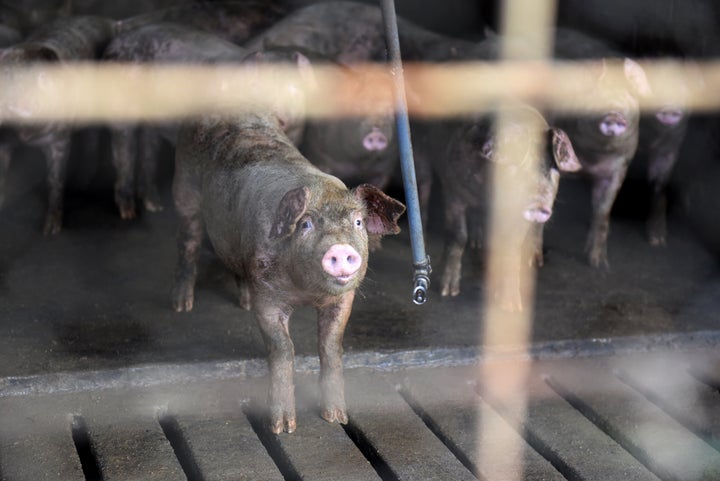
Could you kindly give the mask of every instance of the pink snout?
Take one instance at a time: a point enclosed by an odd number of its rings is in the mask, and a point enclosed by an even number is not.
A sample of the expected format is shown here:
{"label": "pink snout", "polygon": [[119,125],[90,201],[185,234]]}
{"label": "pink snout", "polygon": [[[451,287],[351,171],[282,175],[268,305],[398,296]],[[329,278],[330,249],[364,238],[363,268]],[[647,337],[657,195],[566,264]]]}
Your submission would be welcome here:
{"label": "pink snout", "polygon": [[366,135],[363,139],[363,146],[366,150],[371,151],[381,151],[386,149],[388,145],[388,141],[386,136],[376,127],[373,127],[371,132]]}
{"label": "pink snout", "polygon": [[324,271],[335,278],[339,282],[343,284],[349,282],[352,278],[360,269],[362,262],[362,257],[353,247],[347,244],[335,244],[329,248],[322,258],[322,266]]}
{"label": "pink snout", "polygon": [[599,129],[603,135],[612,137],[621,135],[627,130],[627,120],[623,115],[614,112],[605,116],[599,124]]}
{"label": "pink snout", "polygon": [[523,217],[529,222],[537,223],[541,224],[546,222],[550,219],[552,212],[551,208],[538,204],[532,205],[525,209],[523,213]]}
{"label": "pink snout", "polygon": [[678,109],[668,108],[664,108],[656,113],[655,115],[658,121],[665,125],[672,126],[676,125],[682,120],[683,116],[683,112]]}

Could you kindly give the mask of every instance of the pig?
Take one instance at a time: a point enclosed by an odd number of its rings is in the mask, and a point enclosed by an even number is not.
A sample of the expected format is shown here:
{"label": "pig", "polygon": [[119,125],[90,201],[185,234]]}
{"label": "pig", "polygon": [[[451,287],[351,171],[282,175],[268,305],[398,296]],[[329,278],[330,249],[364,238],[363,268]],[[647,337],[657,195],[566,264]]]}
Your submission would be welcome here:
{"label": "pig", "polygon": [[125,14],[120,22],[124,31],[143,25],[161,23],[172,23],[182,25],[211,33],[233,43],[240,45],[262,30],[272,25],[286,14],[286,10],[277,1],[265,1],[261,2],[244,0],[246,1],[197,1],[169,8],[157,9],[129,18]]}
{"label": "pig", "polygon": [[666,245],[667,229],[667,188],[673,170],[678,160],[681,147],[687,130],[688,118],[688,113],[682,106],[668,105],[662,108],[641,117],[638,153],[646,158],[647,164],[647,174],[651,189],[650,211],[647,222],[647,234],[649,242],[652,246],[662,246]]}
{"label": "pig", "polygon": [[[245,47],[251,50],[266,48],[297,48],[304,52],[310,52],[346,65],[372,61],[383,61],[387,59],[386,35],[381,9],[376,5],[350,1],[331,1],[312,4],[295,10],[269,28],[246,43]],[[404,60],[421,60],[429,47],[462,57],[466,49],[471,49],[474,43],[435,33],[402,18],[398,18],[398,25],[400,45]]]}
{"label": "pig", "polygon": [[[631,161],[635,155],[639,140],[640,101],[651,94],[651,89],[645,72],[639,64],[630,58],[619,59],[609,48],[601,52],[599,43],[588,50],[586,38],[576,32],[560,30],[556,36],[555,52],[558,57],[568,59],[584,59],[590,53],[602,58],[602,67],[589,72],[594,81],[591,89],[570,100],[575,103],[576,115],[557,115],[556,124],[567,132],[572,142],[585,174],[592,181],[592,219],[586,245],[589,264],[596,268],[609,268],[607,245],[611,210],[625,178]],[[605,67],[613,62],[625,72],[623,82],[614,82],[605,75]],[[603,104],[602,111],[590,111],[584,107],[588,98]]]}
{"label": "pig", "polygon": [[193,308],[198,252],[204,227],[218,257],[241,281],[240,305],[253,310],[267,348],[270,377],[269,399],[270,428],[273,433],[292,432],[296,429],[293,379],[293,345],[289,335],[288,325],[294,306],[313,305],[318,314],[322,402],[321,416],[329,422],[347,423],[341,359],[343,332],[351,312],[354,295],[367,270],[368,236],[399,233],[398,219],[406,207],[373,186],[364,184],[350,190],[338,179],[322,172],[307,161],[283,132],[275,116],[259,110],[225,118],[207,117],[181,128],[177,144],[173,197],[180,220],[179,253],[173,296],[174,310],[187,311]]}
{"label": "pig", "polygon": [[651,246],[665,246],[667,236],[667,187],[670,182],[672,173],[677,163],[686,133],[690,115],[687,106],[687,98],[690,88],[704,89],[704,81],[693,63],[687,61],[684,78],[667,86],[667,77],[662,71],[649,78],[651,86],[656,94],[669,87],[673,94],[673,100],[662,102],[659,108],[644,112],[640,119],[639,143],[636,158],[642,162],[638,165],[644,168],[651,190],[650,209],[646,225],[647,237]]}
{"label": "pig", "polygon": [[[531,256],[528,262],[539,266],[543,265],[542,232],[544,224],[550,219],[559,184],[560,172],[577,172],[581,167],[568,135],[561,129],[549,126],[539,112],[530,106],[520,104],[513,109],[515,117],[509,133],[502,142],[523,142],[527,144],[527,151],[540,155],[536,162],[529,163],[524,159],[505,159],[500,157],[498,150],[500,143],[493,130],[494,121],[491,116],[483,115],[446,124],[447,144],[445,155],[433,157],[433,168],[440,182],[443,198],[445,230],[444,255],[444,268],[440,285],[442,297],[457,296],[460,292],[462,257],[469,237],[468,225],[482,226],[489,191],[488,178],[492,168],[508,169],[518,184],[524,184],[530,194],[524,203],[524,211],[516,213],[519,228],[523,230],[522,236],[529,245]],[[519,287],[519,263],[517,272],[508,273],[509,282],[497,295],[503,308],[510,311],[522,309]],[[527,121],[539,122],[543,131],[539,145],[529,145]],[[537,164],[537,172],[528,166]]]}
{"label": "pig", "polygon": [[[55,64],[75,61],[96,59],[115,33],[115,22],[101,17],[86,16],[61,18],[49,24],[25,40],[0,51],[0,66],[9,76],[18,68],[37,63]],[[46,235],[54,235],[61,231],[62,225],[63,195],[66,169],[69,153],[72,128],[71,120],[40,124],[16,126],[9,122],[3,126],[4,132],[0,137],[0,200],[4,199],[7,173],[13,148],[18,141],[41,148],[46,158],[48,171],[47,179],[49,194],[48,207],[43,230]],[[23,117],[32,115],[32,106],[15,104],[10,96],[5,105],[0,105],[6,115]],[[40,74],[33,85],[14,85],[13,88],[46,88],[48,79]]]}
{"label": "pig", "polygon": [[[247,57],[248,53],[245,49],[209,33],[172,23],[148,24],[120,33],[109,44],[103,54],[103,60],[115,62],[140,63],[152,62],[159,63],[209,63],[240,62]],[[157,161],[156,155],[159,142],[157,130],[150,132],[151,127],[145,126],[139,128],[135,125],[124,123],[118,123],[111,126],[111,148],[112,162],[116,171],[115,192],[115,201],[122,219],[131,219],[136,217],[135,195],[135,171],[139,137],[142,146],[139,150],[143,156],[140,165],[139,193],[145,209],[151,212],[162,210],[162,206],[154,179],[156,171]],[[177,134],[175,125],[168,125],[161,128],[159,135],[174,143]]]}
{"label": "pig", "polygon": [[358,105],[370,107],[377,105],[387,105],[387,107],[376,114],[364,115],[349,115],[341,118],[323,119],[308,119],[300,146],[301,152],[315,165],[325,172],[338,177],[348,184],[370,183],[384,190],[389,185],[398,160],[398,148],[395,136],[395,123],[391,89],[379,89],[377,85],[390,85],[390,80],[385,73],[355,71],[350,67],[338,66],[339,73],[345,77],[344,81],[347,86],[348,95],[357,100]]}
{"label": "pig", "polygon": [[[193,63],[212,64],[274,62],[291,60],[297,64],[306,79],[312,81],[313,74],[309,60],[301,54],[293,52],[250,52],[213,34],[182,25],[170,23],[144,25],[117,35],[104,51],[103,58],[108,61],[136,63],[152,62],[157,63]],[[142,155],[138,190],[146,211],[154,212],[162,209],[154,179],[157,165],[156,151],[161,137],[174,145],[177,135],[177,127],[173,124],[137,127],[129,124],[116,124],[111,127],[111,146],[113,162],[117,175],[115,187],[115,200],[122,219],[131,219],[136,216],[135,195],[135,171],[137,151]],[[304,107],[297,107],[291,118],[284,118],[286,133],[299,144],[304,126],[299,117],[304,117]]]}

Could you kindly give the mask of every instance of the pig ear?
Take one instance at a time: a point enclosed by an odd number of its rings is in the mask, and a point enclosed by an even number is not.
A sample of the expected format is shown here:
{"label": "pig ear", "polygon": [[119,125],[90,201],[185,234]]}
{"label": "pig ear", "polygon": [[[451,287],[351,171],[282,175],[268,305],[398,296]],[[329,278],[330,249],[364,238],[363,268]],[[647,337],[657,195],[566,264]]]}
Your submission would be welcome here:
{"label": "pig ear", "polygon": [[290,235],[294,232],[296,224],[300,217],[305,213],[308,201],[310,197],[310,190],[306,187],[300,187],[289,191],[284,195],[279,204],[274,217],[272,227],[269,236],[272,239],[285,237]]}
{"label": "pig ear", "polygon": [[637,94],[643,97],[648,97],[653,93],[646,75],[640,64],[628,58],[625,58],[623,64],[624,72],[625,76],[634,88]]}
{"label": "pig ear", "polygon": [[375,186],[368,184],[362,184],[354,189],[356,196],[365,203],[367,211],[367,219],[366,226],[368,233],[381,235],[396,234],[400,232],[400,228],[396,222],[406,209],[404,204],[388,196]]}
{"label": "pig ear", "polygon": [[313,67],[308,57],[299,52],[293,52],[293,59],[295,60],[299,70],[300,76],[307,88],[314,90],[318,89],[319,84],[315,75]]}
{"label": "pig ear", "polygon": [[51,48],[44,46],[37,46],[39,47],[31,49],[31,53],[34,59],[45,61],[60,61],[60,56],[57,51]]}
{"label": "pig ear", "polygon": [[550,143],[553,157],[559,169],[564,172],[578,172],[581,168],[581,164],[576,155],[574,149],[568,136],[563,130],[554,127],[549,129]]}

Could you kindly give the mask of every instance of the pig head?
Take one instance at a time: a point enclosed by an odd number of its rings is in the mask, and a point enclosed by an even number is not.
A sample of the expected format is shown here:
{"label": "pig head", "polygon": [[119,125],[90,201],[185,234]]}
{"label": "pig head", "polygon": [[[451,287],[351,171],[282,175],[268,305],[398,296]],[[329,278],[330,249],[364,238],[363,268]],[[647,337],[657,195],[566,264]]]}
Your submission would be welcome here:
{"label": "pig head", "polygon": [[[457,125],[449,138],[449,145],[444,159],[435,160],[434,169],[441,183],[445,210],[445,228],[444,269],[441,281],[441,296],[457,296],[460,292],[462,257],[469,237],[478,242],[482,236],[480,229],[484,219],[488,201],[489,177],[492,168],[504,169],[509,172],[523,198],[521,211],[511,213],[517,220],[517,228],[523,231],[521,238],[530,243],[531,262],[542,266],[542,226],[550,219],[559,183],[560,171],[569,172],[580,170],[580,165],[567,134],[561,129],[549,126],[535,109],[528,107],[521,109],[522,114],[499,136],[493,131],[494,121],[489,117],[484,117]],[[502,305],[509,310],[521,309],[518,279],[520,264],[516,272],[507,273],[509,279],[502,291],[497,293],[502,299]],[[520,143],[526,153],[522,159],[504,158],[502,144],[506,142]],[[528,124],[523,123],[523,115],[541,124],[542,136],[529,136]],[[468,225],[475,227],[473,232],[468,233]],[[529,162],[529,156],[537,156],[534,162]]]}

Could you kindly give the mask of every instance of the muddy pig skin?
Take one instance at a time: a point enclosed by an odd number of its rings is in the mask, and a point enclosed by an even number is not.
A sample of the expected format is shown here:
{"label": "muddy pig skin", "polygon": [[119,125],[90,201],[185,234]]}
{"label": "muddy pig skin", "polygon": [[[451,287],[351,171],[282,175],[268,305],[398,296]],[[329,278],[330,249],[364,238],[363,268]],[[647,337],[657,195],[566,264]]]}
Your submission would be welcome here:
{"label": "muddy pig skin", "polygon": [[[62,18],[51,23],[24,41],[0,51],[0,69],[10,77],[16,68],[39,62],[61,63],[75,61],[96,59],[115,33],[115,25],[113,21],[104,18],[87,16]],[[66,168],[69,153],[72,124],[71,120],[67,122],[56,122],[30,126],[15,126],[9,123],[0,127],[0,202],[4,201],[7,172],[13,149],[17,142],[23,142],[41,149],[46,157],[48,173],[47,179],[49,195],[44,230],[45,235],[58,234],[62,227],[63,196]],[[1,109],[18,116],[30,116],[32,107],[15,105],[9,101],[6,105],[0,105]],[[46,78],[37,78],[37,85],[30,85],[29,88],[43,88]],[[21,84],[14,88],[25,88]]]}
{"label": "muddy pig skin", "polygon": [[135,26],[162,23],[173,23],[182,25],[211,33],[233,43],[240,44],[246,41],[263,29],[268,27],[283,17],[287,12],[275,1],[262,1],[242,0],[240,1],[199,1],[162,9],[148,9],[148,13],[129,17],[129,13],[120,16],[121,11],[115,12],[114,17],[122,19],[121,23],[124,30],[129,30]]}
{"label": "muddy pig skin", "polygon": [[181,128],[178,141],[173,194],[180,220],[179,251],[173,302],[177,312],[193,308],[198,251],[204,227],[218,256],[241,282],[241,305],[253,310],[269,353],[270,386],[269,397],[271,431],[275,433],[295,431],[296,425],[293,379],[294,347],[287,328],[293,308],[300,305],[316,306],[318,315],[319,349],[321,369],[322,417],[330,422],[347,423],[341,355],[343,332],[351,311],[355,291],[365,275],[368,253],[368,234],[385,235],[399,232],[397,221],[405,206],[367,183],[349,191],[339,179],[323,173],[308,162],[282,131],[275,117],[264,113],[249,113],[236,118],[220,119],[208,118]]}
{"label": "muddy pig skin", "polygon": [[[492,117],[484,116],[471,120],[457,122],[447,127],[448,141],[445,155],[433,157],[433,168],[440,181],[444,203],[445,227],[444,267],[441,283],[441,296],[457,296],[460,292],[460,284],[463,253],[469,238],[468,226],[476,227],[481,226],[485,218],[487,199],[489,192],[488,178],[492,168],[508,169],[520,188],[524,187],[528,193],[523,211],[517,213],[518,228],[523,230],[521,237],[530,243],[531,263],[539,265],[543,264],[542,241],[542,230],[545,223],[550,219],[559,184],[560,172],[574,172],[581,168],[567,134],[560,129],[548,126],[538,111],[528,106],[521,106],[513,111],[516,118],[505,141],[515,143],[522,142],[527,143],[527,152],[537,152],[541,157],[531,164],[524,159],[502,159],[498,153],[499,142],[494,134]],[[516,272],[508,273],[508,280],[499,291],[494,293],[499,299],[503,308],[510,311],[522,309],[519,286],[520,258]],[[532,146],[528,141],[527,120],[541,123],[544,129],[540,145]],[[480,241],[478,232],[473,232],[475,241]],[[527,166],[537,164],[536,172]]]}
{"label": "muddy pig skin", "polygon": [[[565,130],[570,137],[585,174],[592,181],[592,219],[586,245],[590,266],[608,268],[607,242],[611,210],[626,176],[629,165],[636,153],[639,137],[640,101],[651,93],[649,82],[641,66],[630,58],[620,59],[612,50],[598,51],[601,47],[597,44],[589,49],[584,37],[575,31],[558,32],[556,40],[556,56],[566,59],[583,59],[594,53],[594,58],[602,57],[602,66],[587,73],[592,76],[594,84],[590,91],[585,92],[573,99],[579,113],[572,116],[558,116],[556,124]],[[611,82],[605,74],[605,67],[613,64],[624,72],[623,82]],[[588,98],[603,103],[603,111],[591,111],[586,108]]]}
{"label": "muddy pig skin", "polygon": [[[345,64],[382,60],[387,58],[386,40],[382,13],[378,5],[348,1],[329,1],[316,3],[297,9],[245,44],[248,49],[253,50],[265,48],[298,48],[305,52],[312,52],[323,57]],[[402,18],[398,18],[398,25],[401,50],[404,60],[419,60],[424,58],[424,53],[431,46],[438,52],[445,52],[449,55],[463,56],[462,52],[472,47],[472,43],[438,34],[417,25]]]}
{"label": "muddy pig skin", "polygon": [[[119,62],[144,63],[148,62],[206,64],[292,62],[298,65],[300,72],[306,77],[312,77],[312,68],[307,58],[300,54],[288,51],[278,52],[250,53],[245,49],[210,33],[185,26],[171,23],[161,23],[142,26],[118,35],[108,46],[103,56],[105,60]],[[137,155],[141,156],[139,164],[138,194],[146,210],[153,212],[162,209],[155,181],[157,166],[157,152],[161,138],[175,145],[177,134],[177,125],[144,125],[140,127],[127,124],[116,124],[111,127],[112,158],[117,174],[115,189],[115,199],[122,219],[131,219],[136,216],[135,195],[135,175]],[[283,120],[286,133],[299,143],[304,125],[304,97],[295,113],[287,112]]]}

